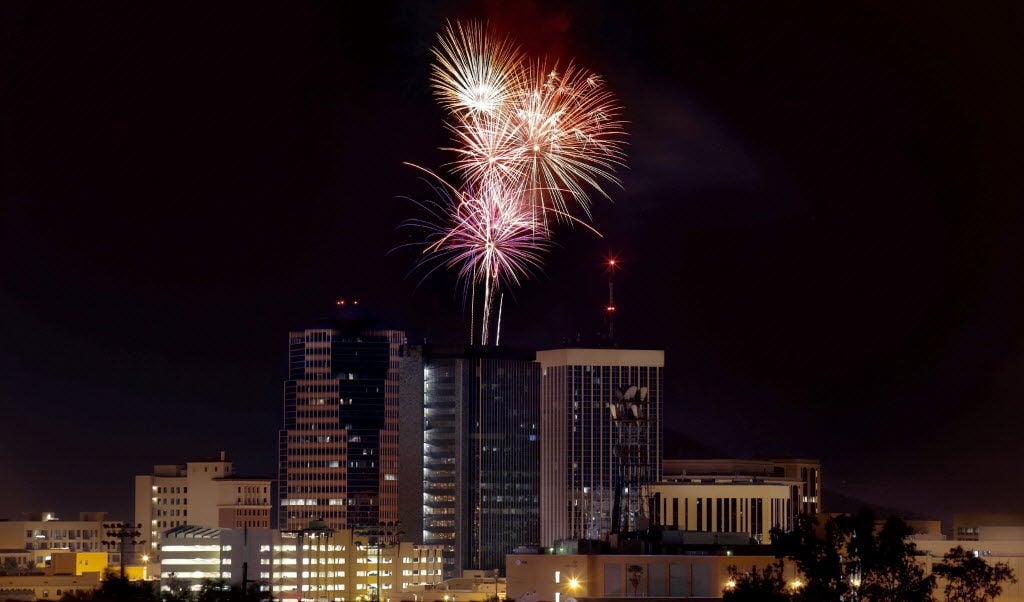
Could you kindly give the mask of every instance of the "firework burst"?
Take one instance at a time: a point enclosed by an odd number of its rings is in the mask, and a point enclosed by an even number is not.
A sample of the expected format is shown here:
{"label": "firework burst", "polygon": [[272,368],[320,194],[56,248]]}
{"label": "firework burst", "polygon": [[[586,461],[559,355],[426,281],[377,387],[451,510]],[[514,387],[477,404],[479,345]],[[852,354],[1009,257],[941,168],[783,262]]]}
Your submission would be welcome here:
{"label": "firework burst", "polygon": [[467,24],[459,22],[447,26],[445,32],[438,36],[437,46],[432,49],[435,60],[432,71],[431,82],[441,105],[452,114],[463,115],[485,114],[502,109],[510,93],[516,87],[513,82],[522,58],[519,49],[506,39],[500,40],[481,23],[474,22]]}
{"label": "firework burst", "polygon": [[584,220],[591,218],[589,191],[610,198],[605,185],[622,186],[615,169],[625,166],[624,129],[620,107],[601,77],[570,62],[561,69],[558,62],[530,61],[506,38],[499,38],[480,23],[451,23],[438,37],[430,81],[440,105],[450,114],[446,127],[452,135],[455,158],[448,166],[463,182],[458,187],[447,184],[439,175],[419,167],[435,179],[433,187],[440,201],[419,204],[427,210],[427,217],[405,223],[427,232],[419,265],[427,268],[427,275],[441,268],[455,271],[466,292],[482,289],[481,344],[489,344],[494,300],[501,290],[517,285],[541,268],[543,255],[552,248],[553,223],[582,224],[597,234]]}
{"label": "firework burst", "polygon": [[405,225],[427,233],[419,266],[425,269],[424,278],[442,268],[455,272],[467,298],[479,287],[482,291],[480,343],[489,344],[494,302],[498,292],[519,285],[541,268],[543,257],[553,245],[551,238],[536,236],[537,229],[531,213],[521,201],[522,190],[502,187],[505,181],[497,179],[478,189],[456,190],[436,175],[431,173],[438,183],[432,187],[438,200],[430,200],[417,203],[426,211],[426,218],[408,220]]}

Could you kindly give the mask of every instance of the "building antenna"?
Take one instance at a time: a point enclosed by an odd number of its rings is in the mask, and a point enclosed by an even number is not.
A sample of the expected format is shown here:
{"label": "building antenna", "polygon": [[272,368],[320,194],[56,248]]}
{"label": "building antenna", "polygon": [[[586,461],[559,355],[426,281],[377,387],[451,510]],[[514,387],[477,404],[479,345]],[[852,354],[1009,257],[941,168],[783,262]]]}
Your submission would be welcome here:
{"label": "building antenna", "polygon": [[614,287],[613,276],[615,271],[619,266],[617,258],[611,255],[606,261],[606,269],[608,273],[608,300],[605,309],[607,324],[607,341],[609,346],[614,346],[614,317],[616,309],[614,301]]}

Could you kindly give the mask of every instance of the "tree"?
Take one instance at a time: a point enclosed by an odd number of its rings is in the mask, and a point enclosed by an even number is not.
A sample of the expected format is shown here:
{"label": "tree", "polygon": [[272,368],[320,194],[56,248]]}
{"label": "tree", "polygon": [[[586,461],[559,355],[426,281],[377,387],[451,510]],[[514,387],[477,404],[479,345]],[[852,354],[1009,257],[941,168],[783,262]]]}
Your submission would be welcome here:
{"label": "tree", "polygon": [[863,509],[856,514],[831,517],[822,525],[813,517],[802,514],[793,530],[788,532],[772,529],[772,540],[776,556],[792,560],[806,581],[792,596],[798,601],[833,602],[861,599],[876,602],[930,602],[935,584],[933,576],[925,577],[922,567],[916,562],[916,546],[908,539],[914,531],[898,516],[890,516],[877,534],[875,516],[869,509]]}
{"label": "tree", "polygon": [[847,535],[844,531],[846,527],[835,518],[829,518],[819,530],[819,521],[811,515],[800,515],[797,519],[795,529],[786,533],[776,528],[772,530],[772,542],[777,558],[787,558],[794,562],[798,570],[806,580],[793,595],[794,600],[805,600],[819,602],[841,602],[850,590],[850,584],[845,580],[843,552],[846,546]]}
{"label": "tree", "polygon": [[224,579],[203,579],[197,597],[197,602],[228,602],[232,599],[230,588]]}
{"label": "tree", "polygon": [[779,561],[771,565],[765,567],[760,571],[754,566],[750,572],[740,572],[735,565],[729,567],[731,586],[726,589],[723,594],[723,601],[740,602],[788,602],[790,598],[786,591],[786,586],[783,574],[783,563]]}
{"label": "tree", "polygon": [[925,576],[923,567],[916,559],[916,546],[910,538],[913,534],[913,529],[897,516],[890,516],[876,537],[873,544],[862,561],[859,593],[865,598],[874,602],[929,602],[933,600],[932,593],[935,587],[935,577],[931,575]]}
{"label": "tree", "polygon": [[84,590],[76,589],[74,590],[68,590],[60,597],[60,602],[93,602],[95,599],[95,592],[92,590]]}
{"label": "tree", "polygon": [[154,591],[150,583],[141,581],[133,582],[108,569],[104,574],[104,578],[99,587],[93,594],[92,599],[96,602],[155,602],[156,598]]}
{"label": "tree", "polygon": [[1001,562],[990,566],[985,560],[974,553],[957,546],[943,557],[943,562],[933,566],[933,573],[944,578],[946,582],[944,593],[949,602],[983,602],[994,599],[1003,593],[1003,582],[1016,583],[1017,579],[1012,569],[1006,564]]}
{"label": "tree", "polygon": [[161,597],[162,602],[189,602],[192,598],[192,593],[188,582],[171,573],[169,577],[162,580],[162,586],[166,588],[166,591],[161,592]]}

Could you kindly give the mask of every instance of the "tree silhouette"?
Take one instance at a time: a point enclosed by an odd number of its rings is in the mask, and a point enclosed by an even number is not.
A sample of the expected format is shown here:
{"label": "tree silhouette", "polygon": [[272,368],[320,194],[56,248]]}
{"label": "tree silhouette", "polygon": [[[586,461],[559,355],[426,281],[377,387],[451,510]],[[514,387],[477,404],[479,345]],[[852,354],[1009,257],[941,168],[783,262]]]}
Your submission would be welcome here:
{"label": "tree silhouette", "polygon": [[925,576],[923,567],[916,559],[916,546],[910,538],[914,532],[906,522],[896,516],[890,516],[876,537],[868,555],[863,559],[860,592],[865,598],[874,602],[927,602],[933,600],[932,593],[935,587],[935,576]]}
{"label": "tree silhouette", "polygon": [[949,602],[983,602],[994,599],[1003,593],[1003,582],[1016,583],[1017,579],[1012,569],[1005,563],[988,564],[985,560],[974,553],[966,550],[961,546],[957,546],[944,556],[943,562],[933,566],[933,573],[944,578],[946,582],[944,593]]}
{"label": "tree silhouette", "polygon": [[779,561],[760,570],[754,567],[748,572],[739,571],[736,566],[729,566],[729,572],[732,585],[723,592],[723,601],[730,602],[787,602],[790,598],[786,591],[786,586],[783,574],[783,563]]}
{"label": "tree silhouette", "polygon": [[772,540],[776,556],[792,560],[807,581],[793,595],[794,600],[820,602],[845,602],[851,600],[870,600],[874,602],[930,602],[935,585],[934,576],[925,577],[923,569],[916,561],[916,546],[909,538],[914,532],[900,517],[890,516],[879,531],[873,512],[864,508],[856,514],[831,517],[821,526],[815,517],[800,515],[793,531],[785,532],[773,528]]}

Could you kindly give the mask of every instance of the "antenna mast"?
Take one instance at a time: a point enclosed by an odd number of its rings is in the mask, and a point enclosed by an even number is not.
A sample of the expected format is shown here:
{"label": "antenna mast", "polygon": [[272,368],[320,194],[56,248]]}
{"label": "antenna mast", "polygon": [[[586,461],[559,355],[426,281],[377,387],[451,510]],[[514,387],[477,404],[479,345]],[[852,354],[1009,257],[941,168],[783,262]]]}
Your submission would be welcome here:
{"label": "antenna mast", "polygon": [[618,267],[618,261],[614,256],[608,258],[606,262],[606,267],[608,274],[608,301],[605,309],[607,321],[607,339],[609,346],[614,346],[614,316],[616,309],[614,302],[614,287],[613,276],[615,271]]}

